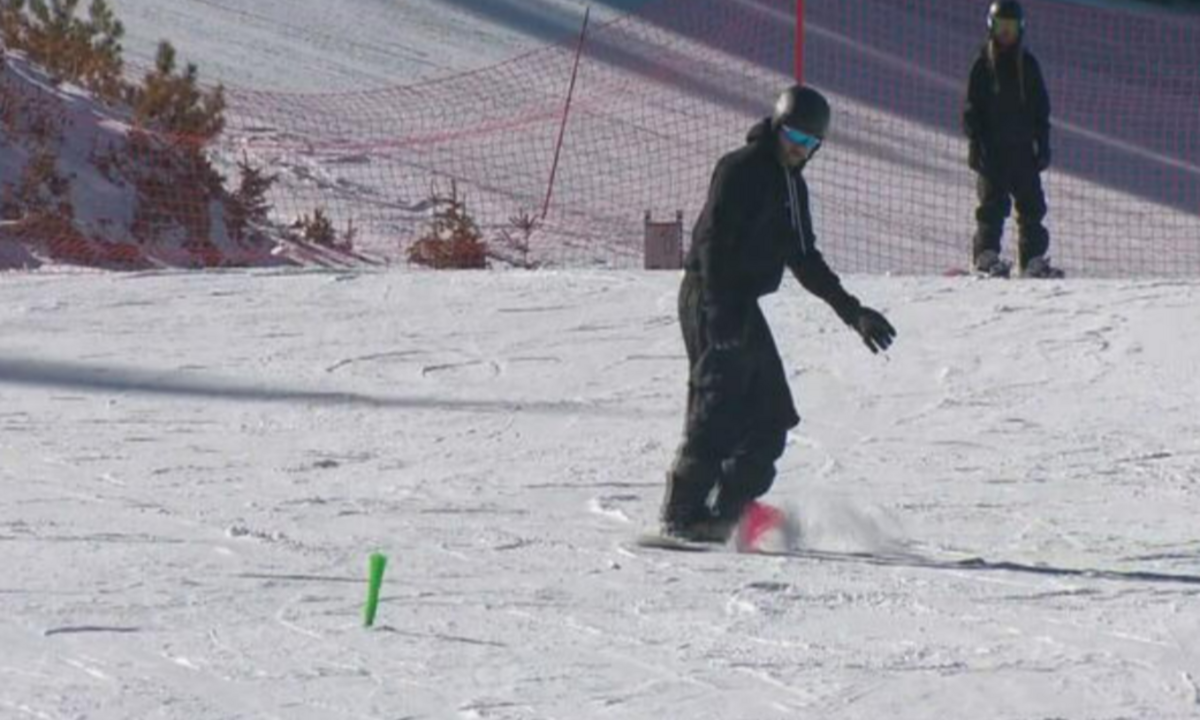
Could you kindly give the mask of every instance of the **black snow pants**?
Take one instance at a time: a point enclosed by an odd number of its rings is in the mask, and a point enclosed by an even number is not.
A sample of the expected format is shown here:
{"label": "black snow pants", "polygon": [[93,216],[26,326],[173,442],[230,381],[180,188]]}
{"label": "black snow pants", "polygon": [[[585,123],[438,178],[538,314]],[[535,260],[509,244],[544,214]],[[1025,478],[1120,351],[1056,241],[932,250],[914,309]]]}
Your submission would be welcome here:
{"label": "black snow pants", "polygon": [[1033,258],[1043,256],[1049,248],[1049,234],[1043,223],[1048,210],[1040,176],[1031,147],[998,148],[983,172],[977,174],[976,184],[979,203],[976,213],[977,228],[973,241],[973,255],[976,259],[983,251],[990,250],[1000,253],[1003,226],[1015,202],[1017,213],[1018,235],[1018,256],[1021,269]]}
{"label": "black snow pants", "polygon": [[743,344],[739,348],[722,350],[712,347],[706,329],[704,304],[700,278],[687,272],[679,293],[679,316],[690,368],[686,420],[683,439],[673,471],[680,508],[694,508],[704,503],[715,488],[718,492],[714,508],[718,515],[739,512],[746,503],[766,493],[774,482],[776,461],[783,454],[788,430],[800,423],[780,356],[765,318],[755,300],[749,300]]}

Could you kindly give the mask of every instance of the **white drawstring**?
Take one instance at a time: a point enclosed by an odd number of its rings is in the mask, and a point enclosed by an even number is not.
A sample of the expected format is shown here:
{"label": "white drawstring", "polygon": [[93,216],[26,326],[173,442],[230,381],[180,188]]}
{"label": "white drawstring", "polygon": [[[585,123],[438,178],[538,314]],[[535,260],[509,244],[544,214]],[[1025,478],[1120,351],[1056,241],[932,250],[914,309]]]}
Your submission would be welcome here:
{"label": "white drawstring", "polygon": [[789,207],[792,225],[798,236],[801,250],[801,255],[807,255],[807,251],[806,240],[803,227],[796,183],[792,174],[787,168],[782,168],[786,179],[789,196]]}

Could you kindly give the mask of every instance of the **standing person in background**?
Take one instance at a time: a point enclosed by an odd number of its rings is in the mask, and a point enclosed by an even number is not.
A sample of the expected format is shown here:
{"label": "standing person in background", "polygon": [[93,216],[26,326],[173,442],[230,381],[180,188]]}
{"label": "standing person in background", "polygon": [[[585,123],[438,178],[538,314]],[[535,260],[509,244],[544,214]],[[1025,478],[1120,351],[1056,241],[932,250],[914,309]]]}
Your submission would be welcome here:
{"label": "standing person in background", "polygon": [[975,171],[979,203],[976,213],[977,228],[973,240],[973,267],[987,275],[1008,276],[1011,266],[1000,257],[1002,230],[1014,202],[1017,209],[1019,270],[1024,277],[1061,278],[1064,273],[1050,264],[1047,254],[1050,238],[1043,223],[1047,210],[1040,174],[1050,166],[1050,101],[1040,65],[1024,45],[1025,13],[1017,0],[997,0],[990,5],[988,15],[988,39],[971,69],[962,123],[969,141],[968,165]]}
{"label": "standing person in background", "polygon": [[764,118],[749,131],[746,145],[722,157],[714,170],[706,202],[696,223],[679,297],[679,317],[690,365],[685,436],[669,474],[661,515],[662,535],[688,541],[723,542],[729,539],[746,506],[771,488],[777,459],[783,454],[788,430],[799,423],[782,361],[757,299],[777,291],[786,266],[806,290],[824,300],[859,335],[872,353],[887,349],[897,333],[881,313],[864,306],[845,289],[816,246],[807,186],[802,171],[821,146],[831,122],[831,107],[819,91],[797,84],[781,93],[771,117]]}

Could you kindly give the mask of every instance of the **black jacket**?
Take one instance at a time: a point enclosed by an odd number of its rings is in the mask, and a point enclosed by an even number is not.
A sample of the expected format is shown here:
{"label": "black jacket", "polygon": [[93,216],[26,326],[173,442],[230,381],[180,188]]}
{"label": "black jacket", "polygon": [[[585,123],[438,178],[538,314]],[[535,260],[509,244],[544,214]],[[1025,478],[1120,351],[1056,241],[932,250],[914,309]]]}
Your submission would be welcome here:
{"label": "black jacket", "polygon": [[783,271],[787,266],[806,289],[826,301],[848,325],[856,321],[860,304],[843,286],[816,246],[807,187],[800,169],[787,171],[776,156],[777,134],[770,129],[770,120],[762,120],[749,131],[746,145],[722,157],[714,170],[707,201],[693,229],[691,247],[684,267],[700,277],[705,307],[714,315],[731,313],[740,324],[757,298],[776,292],[781,282]]}
{"label": "black jacket", "polygon": [[1020,45],[1010,51],[1000,51],[990,42],[984,45],[971,70],[963,114],[964,131],[971,142],[987,151],[1033,148],[1039,153],[1048,152],[1050,136],[1050,101],[1039,63],[1031,53]]}

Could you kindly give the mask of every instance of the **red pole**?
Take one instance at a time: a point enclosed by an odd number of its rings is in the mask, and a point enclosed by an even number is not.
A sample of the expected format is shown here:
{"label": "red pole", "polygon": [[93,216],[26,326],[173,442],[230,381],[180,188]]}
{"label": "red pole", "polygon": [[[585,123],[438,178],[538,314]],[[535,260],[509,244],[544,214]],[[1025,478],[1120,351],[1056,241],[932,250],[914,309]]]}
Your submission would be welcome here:
{"label": "red pole", "polygon": [[802,84],[804,80],[804,0],[796,0],[795,42],[794,47],[794,79],[798,84]]}
{"label": "red pole", "polygon": [[545,219],[548,212],[562,145],[565,133],[583,47],[590,13],[590,5],[586,8],[570,83],[566,100],[560,131],[556,145],[553,162],[542,212],[541,219]]}

